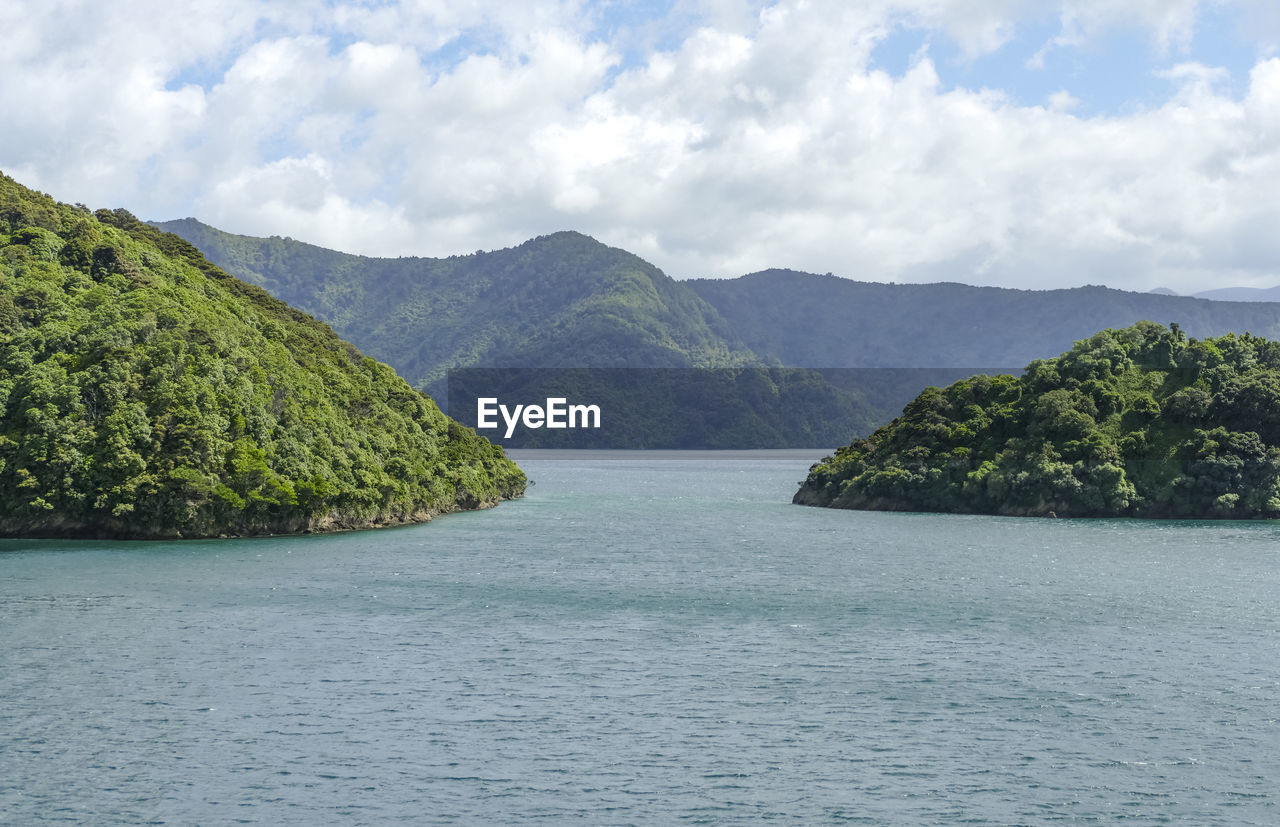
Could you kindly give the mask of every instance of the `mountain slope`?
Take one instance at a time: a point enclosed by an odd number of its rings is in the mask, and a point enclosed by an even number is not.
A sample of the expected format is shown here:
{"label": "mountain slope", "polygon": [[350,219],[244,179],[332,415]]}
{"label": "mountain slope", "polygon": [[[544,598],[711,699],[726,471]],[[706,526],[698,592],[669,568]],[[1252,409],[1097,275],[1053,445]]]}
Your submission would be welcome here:
{"label": "mountain slope", "polygon": [[556,233],[507,250],[441,259],[376,259],[339,253],[288,239],[233,236],[189,218],[155,225],[185,237],[221,267],[324,319],[361,346],[390,362],[419,385],[437,381],[449,367],[474,365],[532,367],[716,366],[766,364],[825,368],[1018,366],[1059,352],[1099,329],[1127,327],[1140,320],[1177,321],[1189,335],[1204,337],[1234,331],[1280,336],[1280,306],[1116,290],[1095,286],[1042,292],[955,284],[883,284],[784,270],[769,270],[732,279],[672,280],[639,258],[576,233]]}
{"label": "mountain slope", "polygon": [[498,448],[445,417],[430,399],[313,319],[211,265],[187,242],[143,224],[124,211],[89,211],[56,203],[0,174],[0,536],[190,537],[352,528],[429,519],[435,513],[489,504],[522,492],[525,478]]}
{"label": "mountain slope", "polygon": [[438,389],[448,369],[461,366],[514,367],[724,367],[756,362],[714,310],[689,289],[639,258],[571,231],[533,239],[515,248],[442,259],[419,258],[377,259],[340,253],[289,239],[234,236],[190,219],[155,224],[188,240],[221,267],[330,323],[343,336],[384,359],[417,386]]}
{"label": "mountain slope", "polygon": [[[439,398],[445,398],[445,372],[457,367],[709,367],[763,365],[808,368],[912,368],[918,371],[825,371],[819,379],[800,373],[778,375],[777,401],[801,388],[806,398],[830,400],[828,413],[809,405],[787,435],[769,427],[735,447],[810,446],[814,435],[890,421],[927,384],[946,384],[978,370],[1001,372],[1062,351],[1100,328],[1123,328],[1143,320],[1178,323],[1190,334],[1202,337],[1236,331],[1280,336],[1280,305],[1247,304],[1087,287],[1070,290],[1028,291],[949,284],[880,284],[781,270],[764,271],[735,279],[676,282],[635,256],[570,232],[537,238],[511,249],[440,259],[377,259],[344,254],[288,239],[235,236],[188,219],[157,225],[181,234],[227,270],[314,314]],[[618,407],[645,406],[622,392],[606,396]],[[681,393],[686,405],[703,405],[694,393]]]}

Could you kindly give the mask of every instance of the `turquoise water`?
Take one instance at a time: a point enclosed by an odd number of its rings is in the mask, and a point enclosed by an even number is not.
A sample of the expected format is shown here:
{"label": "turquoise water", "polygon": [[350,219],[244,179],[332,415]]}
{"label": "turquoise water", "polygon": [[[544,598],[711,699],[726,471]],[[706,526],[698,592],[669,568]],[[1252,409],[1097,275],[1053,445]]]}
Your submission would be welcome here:
{"label": "turquoise water", "polygon": [[519,455],[536,484],[525,500],[412,528],[316,537],[172,544],[4,541],[0,551],[0,821],[177,824],[591,823],[998,823],[1091,822],[1263,824],[1280,823],[1280,524],[1089,522],[826,511],[788,504],[813,455],[767,452],[748,455]]}

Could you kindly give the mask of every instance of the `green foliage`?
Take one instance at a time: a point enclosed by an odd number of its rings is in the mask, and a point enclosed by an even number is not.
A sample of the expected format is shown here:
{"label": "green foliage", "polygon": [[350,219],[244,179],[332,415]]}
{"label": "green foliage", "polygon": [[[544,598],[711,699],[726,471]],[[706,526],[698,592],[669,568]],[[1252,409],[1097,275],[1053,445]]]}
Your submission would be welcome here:
{"label": "green foliage", "polygon": [[189,243],[144,224],[123,210],[88,212],[52,201],[0,175],[0,535],[183,537],[350,528],[410,521],[511,496],[523,491],[524,475],[491,443],[447,419],[429,398],[399,379],[389,367],[363,356],[326,326],[212,266]]}
{"label": "green foliage", "polygon": [[795,501],[826,506],[1020,515],[1280,518],[1280,344],[1245,333],[1203,341],[1188,340],[1178,329],[1142,322],[1125,329],[1107,330],[1080,342],[1058,358],[1031,362],[1020,378],[977,376],[942,389],[928,388],[893,422],[814,466]]}

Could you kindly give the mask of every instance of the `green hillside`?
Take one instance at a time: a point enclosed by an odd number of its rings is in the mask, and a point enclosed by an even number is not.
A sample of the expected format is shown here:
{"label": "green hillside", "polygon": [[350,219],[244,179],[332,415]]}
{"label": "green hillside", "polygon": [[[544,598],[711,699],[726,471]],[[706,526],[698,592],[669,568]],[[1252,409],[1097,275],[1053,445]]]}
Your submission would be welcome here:
{"label": "green hillside", "polygon": [[794,499],[797,503],[848,508],[1026,515],[1254,518],[1280,516],[1280,342],[1236,334],[1196,341],[1177,328],[1143,323],[1126,329],[1101,331],[1055,359],[1033,361],[1021,376],[977,376],[942,389],[929,388],[907,406],[900,418],[815,465]]}
{"label": "green hillside", "polygon": [[[776,389],[759,398],[767,410],[754,427],[730,427],[734,447],[812,447],[813,440],[838,431],[841,442],[890,420],[928,384],[948,383],[977,370],[1008,370],[1061,352],[1101,328],[1124,328],[1143,320],[1179,323],[1188,334],[1204,338],[1233,331],[1280,337],[1280,304],[1243,304],[1091,287],[1046,291],[974,287],[958,284],[879,284],[775,269],[734,279],[676,282],[636,256],[570,231],[541,237],[511,249],[446,258],[379,259],[344,254],[289,239],[230,235],[189,218],[157,225],[183,236],[221,267],[332,324],[338,332],[440,399],[444,396],[446,371],[456,367],[657,368],[771,366],[824,369],[820,378],[806,373],[768,374]],[[649,421],[634,447],[678,445],[707,436],[700,431],[682,434]],[[718,394],[708,387],[706,400],[680,393],[687,408],[710,408]],[[807,402],[791,411],[794,422],[784,429],[775,426],[788,418],[780,406],[798,396]],[[908,371],[867,371],[863,368],[912,368]],[[718,435],[697,444],[722,446]]]}
{"label": "green hillside", "polygon": [[495,446],[445,417],[430,399],[335,335],[330,328],[211,265],[189,243],[138,221],[124,210],[95,212],[54,202],[0,174],[0,536],[196,537],[354,528],[424,520],[437,513],[486,505],[523,492],[525,477]]}
{"label": "green hillside", "polygon": [[[557,392],[607,405],[614,426],[601,433],[566,431],[521,434],[504,442],[518,446],[658,448],[662,447],[755,448],[831,446],[890,417],[919,387],[870,398],[856,389],[838,387],[813,374],[795,370],[733,370],[765,367],[765,363],[744,347],[717,312],[687,287],[636,256],[570,231],[537,238],[511,249],[445,258],[377,259],[344,254],[285,238],[257,238],[228,234],[191,219],[156,224],[186,238],[219,266],[332,324],[341,335],[386,362],[437,399],[447,399],[446,374],[454,368],[609,368],[607,374],[583,375]],[[504,398],[532,401],[544,396],[539,376],[517,371],[504,386]],[[718,368],[731,373],[704,374],[652,373],[652,369]],[[738,376],[727,393],[723,379]],[[646,369],[627,376],[616,369]]]}
{"label": "green hillside", "polygon": [[816,368],[911,367],[1015,367],[1061,352],[1099,329],[1126,327],[1142,320],[1175,321],[1191,336],[1206,337],[1234,331],[1280,337],[1280,303],[1224,302],[1096,287],[1041,291],[969,286],[955,283],[884,284],[784,270],[769,270],[732,279],[673,280],[634,255],[570,231],[542,237],[512,249],[439,259],[378,259],[344,254],[289,239],[230,235],[189,218],[155,225],[186,238],[220,267],[331,323],[342,335],[391,364],[420,386],[436,382],[449,367],[650,367],[776,365]]}
{"label": "green hillside", "polygon": [[186,238],[220,267],[331,324],[339,334],[388,362],[416,386],[437,390],[448,369],[463,366],[508,367],[724,367],[758,363],[753,354],[741,345],[718,314],[694,293],[638,257],[570,231],[536,238],[514,248],[439,259],[419,258],[380,259],[349,255],[284,238],[258,238],[228,234],[190,218],[155,225]]}

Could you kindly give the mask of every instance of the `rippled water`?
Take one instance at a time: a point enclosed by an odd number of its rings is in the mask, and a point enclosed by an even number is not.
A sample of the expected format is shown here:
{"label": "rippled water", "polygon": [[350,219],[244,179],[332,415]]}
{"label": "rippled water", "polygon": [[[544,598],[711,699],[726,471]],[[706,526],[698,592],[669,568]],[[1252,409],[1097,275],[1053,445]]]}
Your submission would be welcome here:
{"label": "rippled water", "polygon": [[1091,822],[1269,824],[1280,822],[1280,525],[1057,521],[826,511],[787,504],[812,456],[763,453],[748,459],[521,455],[536,485],[525,500],[412,528],[319,537],[172,544],[0,542],[0,821],[114,823],[565,823]]}

